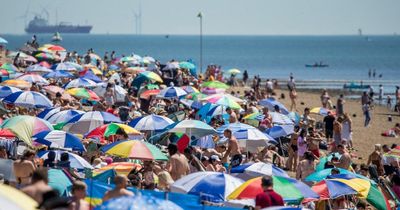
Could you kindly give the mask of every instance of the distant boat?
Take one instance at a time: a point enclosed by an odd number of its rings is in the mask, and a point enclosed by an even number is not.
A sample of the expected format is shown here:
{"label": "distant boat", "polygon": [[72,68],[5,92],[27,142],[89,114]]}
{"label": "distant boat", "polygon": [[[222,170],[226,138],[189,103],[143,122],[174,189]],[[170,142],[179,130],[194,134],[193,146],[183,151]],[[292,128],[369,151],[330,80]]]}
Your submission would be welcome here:
{"label": "distant boat", "polygon": [[322,68],[329,67],[329,65],[328,64],[316,63],[314,64],[306,64],[305,67],[310,68]]}
{"label": "distant boat", "polygon": [[92,26],[90,25],[82,25],[84,26],[78,25],[73,25],[65,22],[61,22],[58,24],[54,25],[50,25],[47,19],[44,18],[39,16],[35,16],[33,20],[31,20],[25,30],[26,33],[34,34],[41,33],[53,33],[57,32],[66,33],[90,33]]}
{"label": "distant boat", "polygon": [[368,89],[372,86],[369,85],[357,84],[353,82],[349,84],[344,84],[343,88],[346,89]]}
{"label": "distant boat", "polygon": [[57,32],[53,35],[52,40],[53,42],[57,42],[62,41],[62,38],[59,32]]}

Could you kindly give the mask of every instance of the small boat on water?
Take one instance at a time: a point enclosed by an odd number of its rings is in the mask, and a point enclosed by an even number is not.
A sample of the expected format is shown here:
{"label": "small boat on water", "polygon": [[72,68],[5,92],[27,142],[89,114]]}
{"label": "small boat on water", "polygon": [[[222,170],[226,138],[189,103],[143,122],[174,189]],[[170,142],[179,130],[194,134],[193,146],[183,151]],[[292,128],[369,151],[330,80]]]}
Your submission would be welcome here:
{"label": "small boat on water", "polygon": [[320,63],[316,63],[314,64],[306,64],[305,67],[310,68],[320,68],[329,67],[329,65],[327,64]]}
{"label": "small boat on water", "polygon": [[59,32],[57,32],[53,35],[52,40],[54,42],[58,42],[62,41],[62,38]]}
{"label": "small boat on water", "polygon": [[346,89],[368,89],[372,86],[369,85],[357,84],[353,82],[349,84],[344,84],[343,88]]}

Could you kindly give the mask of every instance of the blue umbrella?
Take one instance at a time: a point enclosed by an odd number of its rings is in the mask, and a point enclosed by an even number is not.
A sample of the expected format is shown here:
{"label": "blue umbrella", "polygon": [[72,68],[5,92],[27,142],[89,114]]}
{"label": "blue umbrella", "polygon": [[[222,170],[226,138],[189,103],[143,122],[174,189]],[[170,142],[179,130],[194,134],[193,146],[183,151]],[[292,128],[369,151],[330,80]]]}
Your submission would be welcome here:
{"label": "blue umbrella", "polygon": [[168,126],[174,123],[174,121],[173,121],[169,118],[162,116],[152,114],[146,116],[133,119],[128,125],[136,129],[136,130],[143,131],[145,130],[156,131],[162,130]]}
{"label": "blue umbrella", "polygon": [[190,100],[186,99],[180,99],[180,103],[181,103],[186,106],[192,109],[199,109],[204,105],[201,102],[197,101]]}
{"label": "blue umbrella", "polygon": [[260,105],[266,107],[270,110],[275,110],[274,107],[275,106],[277,105],[279,108],[281,112],[282,113],[286,115],[290,113],[289,112],[288,110],[284,105],[273,98],[267,98],[269,99],[264,99],[260,101],[259,102]]}
{"label": "blue umbrella", "polygon": [[[317,182],[321,181],[325,179],[332,174],[331,173],[332,168],[328,168],[323,170],[314,172],[305,178],[305,181],[317,181]],[[352,172],[341,168],[337,168],[340,172],[340,174],[350,174],[355,176],[358,178],[370,180],[370,179],[366,177],[359,174],[352,173]]]}
{"label": "blue umbrella", "polygon": [[54,131],[43,131],[33,136],[35,142],[45,145],[52,148],[69,148],[75,151],[81,151],[81,152],[85,151],[85,148],[79,138],[72,134],[68,133],[64,131],[52,130]]}
{"label": "blue umbrella", "polygon": [[80,114],[84,114],[85,113],[84,111],[69,109],[71,110],[67,110],[59,111],[55,113],[48,117],[44,117],[43,119],[47,120],[49,123],[54,124],[66,122],[70,120],[74,117]]}
{"label": "blue umbrella", "polygon": [[293,133],[294,131],[294,126],[292,125],[277,125],[270,128],[267,131],[266,129],[266,133],[275,139],[280,137],[287,136]]}
{"label": "blue umbrella", "polygon": [[12,104],[16,106],[19,106],[27,108],[49,108],[53,106],[52,102],[45,96],[42,94],[37,92],[31,91],[19,91],[21,92],[16,92],[9,95],[3,99],[4,104],[5,103]]}
{"label": "blue umbrella", "polygon": [[7,86],[0,86],[0,98],[4,98],[13,93],[21,91],[21,89],[13,87]]}
{"label": "blue umbrella", "polygon": [[269,163],[258,162],[256,163],[248,163],[237,166],[232,168],[230,172],[231,174],[235,174],[238,177],[244,179],[242,180],[247,180],[253,178],[266,175],[271,176],[276,176],[289,177],[289,176],[285,171],[274,165]]}
{"label": "blue umbrella", "polygon": [[120,70],[120,67],[116,66],[118,65],[113,64],[109,66],[108,69],[110,70],[114,70],[115,71]]}
{"label": "blue umbrella", "polygon": [[162,90],[160,92],[157,96],[157,97],[164,98],[178,98],[182,96],[187,95],[187,92],[181,88],[180,87],[176,87],[172,86],[174,87],[169,87]]}
{"label": "blue umbrella", "polygon": [[147,209],[170,210],[183,210],[182,208],[171,201],[167,200],[163,200],[147,195],[140,195],[140,194],[136,196],[125,196],[114,198],[110,200],[106,201],[99,206],[96,207],[95,210],[107,210],[111,209],[116,210],[142,210]]}
{"label": "blue umbrella", "polygon": [[56,107],[58,108],[47,108],[45,109],[37,115],[37,117],[42,119],[46,120],[52,116],[53,115],[61,111],[61,107]]}
{"label": "blue umbrella", "polygon": [[75,77],[70,73],[62,70],[55,70],[51,72],[44,75],[42,76],[45,78],[51,78],[55,79],[62,78],[71,78]]}
{"label": "blue umbrella", "polygon": [[94,87],[98,84],[97,83],[89,79],[82,78],[78,78],[76,79],[75,79],[71,81],[64,86],[65,89],[81,87]]}
{"label": "blue umbrella", "polygon": [[272,137],[267,134],[263,133],[258,129],[250,125],[245,124],[241,123],[230,123],[217,128],[217,132],[222,136],[225,130],[228,129],[232,131],[232,133],[239,141],[239,143],[246,147],[255,147],[268,146],[267,143],[270,142],[276,143],[276,142]]}
{"label": "blue umbrella", "polygon": [[87,71],[84,76],[80,77],[82,78],[91,80],[97,83],[102,82],[102,80],[91,71]]}
{"label": "blue umbrella", "polygon": [[89,112],[87,112],[83,114],[77,115],[70,120],[64,124],[63,129],[65,131],[76,134],[84,134],[96,128],[105,124],[113,122],[117,123],[121,123],[121,122],[120,118],[114,115],[107,112],[93,111]]}
{"label": "blue umbrella", "polygon": [[64,62],[66,63],[62,63],[54,64],[52,67],[53,70],[57,70],[70,71],[75,71],[79,69],[74,65],[68,62]]}

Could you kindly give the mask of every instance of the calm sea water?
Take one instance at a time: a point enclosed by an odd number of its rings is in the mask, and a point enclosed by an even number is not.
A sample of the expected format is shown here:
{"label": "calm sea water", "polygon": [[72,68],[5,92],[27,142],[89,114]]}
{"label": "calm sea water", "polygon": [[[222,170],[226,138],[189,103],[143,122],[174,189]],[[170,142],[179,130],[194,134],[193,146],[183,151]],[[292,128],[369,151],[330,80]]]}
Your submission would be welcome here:
{"label": "calm sea water", "polygon": [[[400,36],[373,36],[369,37],[351,36],[203,36],[203,66],[211,63],[220,65],[225,69],[234,68],[247,69],[251,75],[260,75],[264,78],[286,79],[291,72],[297,80],[312,80],[311,85],[319,86],[322,80],[322,86],[338,84],[342,85],[343,81],[358,81],[363,80],[365,84],[379,85],[381,83],[385,85],[387,90],[392,91],[394,86],[400,84]],[[138,36],[134,35],[71,35],[65,34],[61,44],[70,51],[75,50],[82,54],[91,47],[101,56],[107,51],[115,50],[119,55],[123,54],[128,55],[133,52],[140,55],[150,55],[163,62],[173,59],[183,60],[192,59],[199,63],[199,36],[180,36],[172,35],[168,37],[157,35]],[[32,37],[29,35],[2,35],[9,41],[8,49],[16,49]],[[306,68],[304,64],[312,64],[320,61],[329,64],[329,68]],[[382,74],[382,78],[368,78],[368,69],[376,69],[377,75]],[[39,43],[46,43],[50,41],[52,35],[39,35]]]}

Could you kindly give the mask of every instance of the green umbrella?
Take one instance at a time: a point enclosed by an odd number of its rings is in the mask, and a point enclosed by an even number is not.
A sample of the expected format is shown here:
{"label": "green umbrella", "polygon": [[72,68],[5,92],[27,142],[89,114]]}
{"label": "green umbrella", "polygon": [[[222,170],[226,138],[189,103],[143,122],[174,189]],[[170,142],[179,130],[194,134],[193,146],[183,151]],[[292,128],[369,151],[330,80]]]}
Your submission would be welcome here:
{"label": "green umbrella", "polygon": [[189,69],[193,69],[197,67],[192,63],[188,62],[184,61],[186,62],[180,62],[179,65],[180,68]]}
{"label": "green umbrella", "polygon": [[209,82],[204,82],[202,85],[202,87],[214,88],[223,89],[228,89],[230,86],[218,81],[207,81]]}

